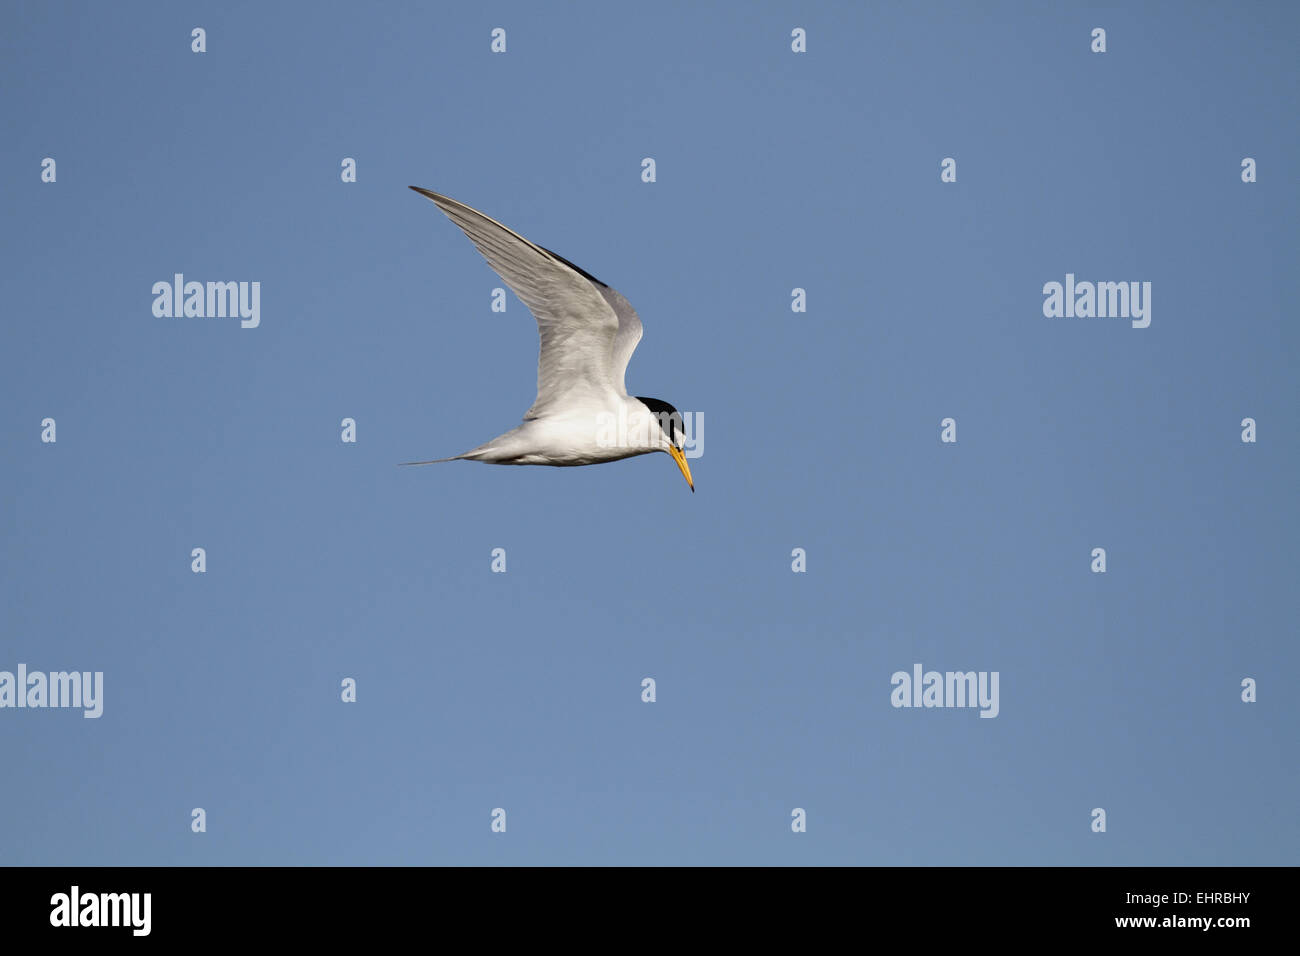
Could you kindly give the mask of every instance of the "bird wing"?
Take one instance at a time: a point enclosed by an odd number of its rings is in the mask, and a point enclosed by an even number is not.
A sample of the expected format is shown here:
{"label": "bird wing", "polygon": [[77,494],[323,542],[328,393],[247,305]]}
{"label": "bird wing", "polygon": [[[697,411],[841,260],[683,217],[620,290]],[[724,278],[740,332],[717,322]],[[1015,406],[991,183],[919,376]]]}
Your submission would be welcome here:
{"label": "bird wing", "polygon": [[[433,201],[472,241],[488,263],[524,303],[537,321],[540,340],[537,398],[524,418],[536,418],[558,405],[582,401],[587,395],[597,400],[606,398],[612,389],[623,393],[623,371],[641,333],[640,322],[624,298],[563,258],[535,244],[482,213],[458,201],[412,185],[412,189]],[[630,319],[620,314],[616,300],[625,305]]]}
{"label": "bird wing", "polygon": [[631,357],[643,335],[643,328],[639,317],[627,299],[615,290],[607,286],[598,289],[617,316],[619,325],[613,344],[613,370],[615,378],[615,384],[621,395],[626,396],[625,373]]}

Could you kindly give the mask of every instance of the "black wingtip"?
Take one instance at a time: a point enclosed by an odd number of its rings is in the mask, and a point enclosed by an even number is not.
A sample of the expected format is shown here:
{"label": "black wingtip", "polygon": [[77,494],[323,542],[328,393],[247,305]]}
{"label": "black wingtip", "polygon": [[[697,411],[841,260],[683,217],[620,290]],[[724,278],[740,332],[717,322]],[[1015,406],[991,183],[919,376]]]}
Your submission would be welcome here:
{"label": "black wingtip", "polygon": [[608,285],[595,277],[582,268],[551,250],[539,246],[543,251],[597,285],[604,288],[608,288]]}

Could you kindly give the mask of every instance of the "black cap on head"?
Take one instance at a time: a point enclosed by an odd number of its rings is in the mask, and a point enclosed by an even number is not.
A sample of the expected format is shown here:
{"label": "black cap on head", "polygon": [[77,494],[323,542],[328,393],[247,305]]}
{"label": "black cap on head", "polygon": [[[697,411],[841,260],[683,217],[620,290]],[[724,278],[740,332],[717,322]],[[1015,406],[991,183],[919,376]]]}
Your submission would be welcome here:
{"label": "black cap on head", "polygon": [[680,449],[684,447],[685,435],[683,420],[681,413],[672,405],[661,400],[637,396],[638,400],[648,407],[658,420],[661,428],[674,446]]}

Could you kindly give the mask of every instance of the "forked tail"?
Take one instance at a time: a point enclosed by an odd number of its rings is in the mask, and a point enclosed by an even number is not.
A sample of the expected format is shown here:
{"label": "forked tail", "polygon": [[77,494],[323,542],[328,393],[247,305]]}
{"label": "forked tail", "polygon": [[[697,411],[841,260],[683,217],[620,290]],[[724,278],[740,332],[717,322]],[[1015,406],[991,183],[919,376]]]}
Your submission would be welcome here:
{"label": "forked tail", "polygon": [[463,459],[464,455],[459,455],[446,458],[423,461],[417,461],[401,463],[397,466],[408,466],[423,465],[453,461]]}

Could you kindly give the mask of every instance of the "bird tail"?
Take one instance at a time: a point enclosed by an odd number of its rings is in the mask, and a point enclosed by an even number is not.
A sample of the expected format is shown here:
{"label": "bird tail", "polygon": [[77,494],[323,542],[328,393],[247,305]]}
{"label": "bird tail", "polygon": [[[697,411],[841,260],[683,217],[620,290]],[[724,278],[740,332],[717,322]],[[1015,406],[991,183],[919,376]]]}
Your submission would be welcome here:
{"label": "bird tail", "polygon": [[399,463],[399,467],[404,466],[425,465],[429,464],[447,462],[464,459],[465,455],[458,455],[446,458],[423,461],[418,461]]}
{"label": "bird tail", "polygon": [[494,461],[498,460],[497,454],[501,451],[496,447],[497,438],[489,442],[470,449],[458,455],[434,460],[399,463],[403,465],[422,465],[460,460],[477,461]]}

